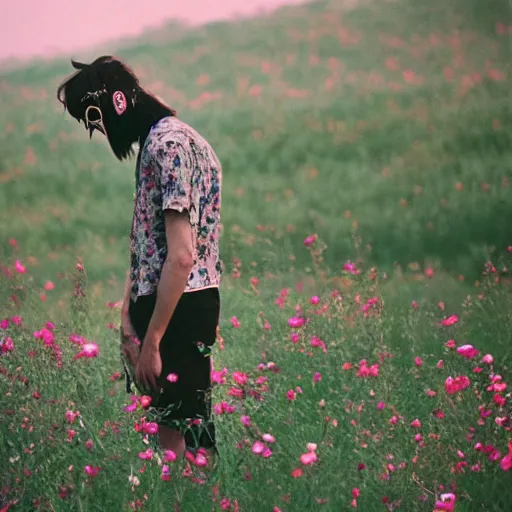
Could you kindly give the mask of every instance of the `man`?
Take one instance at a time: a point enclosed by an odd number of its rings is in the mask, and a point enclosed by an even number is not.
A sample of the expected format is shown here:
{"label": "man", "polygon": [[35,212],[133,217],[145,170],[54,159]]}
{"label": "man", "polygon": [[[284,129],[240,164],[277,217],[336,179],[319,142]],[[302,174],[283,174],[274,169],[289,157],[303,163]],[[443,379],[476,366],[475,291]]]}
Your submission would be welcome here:
{"label": "man", "polygon": [[[137,388],[152,396],[148,416],[159,424],[160,445],[181,456],[186,449],[215,448],[215,434],[211,413],[210,347],[215,343],[220,307],[219,289],[221,273],[219,241],[222,169],[217,156],[207,141],[189,126],[176,117],[176,112],[142,87],[131,69],[114,57],[104,55],[89,65],[71,61],[77,71],[58,87],[57,97],[73,117],[83,123],[91,136],[95,129],[105,135],[116,157],[121,161],[133,155],[133,144],[138,142],[139,150],[136,167],[136,188],[131,236],[131,262],[126,281],[121,324],[122,336],[125,342],[133,337],[139,340],[141,348],[126,344],[122,354],[127,367],[134,366],[132,376]],[[130,390],[130,379],[127,373],[127,383]]]}

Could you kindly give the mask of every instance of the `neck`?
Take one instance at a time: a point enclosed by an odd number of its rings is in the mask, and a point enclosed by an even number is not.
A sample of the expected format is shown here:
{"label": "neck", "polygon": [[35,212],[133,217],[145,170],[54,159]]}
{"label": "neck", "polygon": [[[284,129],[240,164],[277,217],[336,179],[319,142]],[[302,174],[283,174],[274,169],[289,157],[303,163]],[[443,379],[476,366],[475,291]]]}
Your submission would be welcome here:
{"label": "neck", "polygon": [[141,148],[152,126],[160,120],[165,117],[176,115],[175,111],[161,102],[151,94],[142,89],[141,89],[138,94],[136,106],[135,105],[134,142],[138,141]]}

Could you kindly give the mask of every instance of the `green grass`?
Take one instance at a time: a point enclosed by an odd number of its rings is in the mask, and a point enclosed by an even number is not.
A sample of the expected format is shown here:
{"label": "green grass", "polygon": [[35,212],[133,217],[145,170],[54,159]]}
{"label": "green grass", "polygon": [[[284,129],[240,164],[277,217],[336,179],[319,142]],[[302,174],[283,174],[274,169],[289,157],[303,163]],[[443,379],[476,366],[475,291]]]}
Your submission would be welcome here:
{"label": "green grass", "polygon": [[[507,278],[512,167],[511,128],[510,9],[502,2],[400,0],[395,2],[364,2],[349,11],[340,0],[284,9],[269,17],[215,25],[146,39],[119,52],[139,73],[144,84],[164,98],[214,145],[224,167],[222,256],[226,269],[222,289],[221,331],[226,348],[214,351],[216,369],[228,368],[227,383],[215,388],[215,401],[238,405],[234,414],[217,416],[221,461],[207,485],[197,485],[172,466],[172,481],[162,482],[157,460],[145,464],[136,455],[147,447],[133,427],[141,415],[122,412],[128,401],[122,382],[108,378],[119,369],[117,336],[118,310],[104,307],[121,296],[121,281],[128,264],[128,241],[134,183],[134,163],[117,163],[103,139],[89,140],[81,127],[65,115],[54,97],[57,85],[71,69],[64,59],[1,75],[0,241],[0,319],[22,315],[22,327],[10,325],[0,338],[12,337],[15,351],[0,356],[0,508],[12,502],[14,510],[127,510],[139,506],[145,510],[220,510],[222,497],[230,500],[231,510],[254,511],[350,510],[353,488],[360,488],[359,510],[432,510],[443,489],[456,489],[456,511],[504,511],[512,504],[508,474],[499,468],[510,437],[508,424],[499,427],[494,420],[510,416],[509,409],[492,403],[494,392],[486,391],[492,371],[509,380],[511,301]],[[269,376],[263,402],[229,397],[232,371],[247,372],[252,388],[258,375]],[[309,312],[308,298],[315,293],[328,308],[322,315],[313,314],[297,345],[290,342],[287,320],[299,305]],[[99,344],[98,359],[72,361],[77,348],[67,340],[74,331]],[[55,323],[55,339],[63,353],[63,368],[56,368],[54,352],[32,336],[49,321]],[[79,257],[87,271],[87,302],[73,299],[75,263]],[[297,478],[291,477],[308,442],[317,443],[318,461]],[[271,458],[253,455],[250,445],[265,432],[275,435]],[[449,376],[468,375],[472,387],[452,396],[443,391]],[[449,339],[479,348],[479,357],[470,362],[444,344]],[[378,377],[356,377],[361,359],[380,364]],[[478,374],[471,372],[486,352],[494,355],[495,365]],[[501,451],[495,462],[474,448],[476,441]],[[356,261],[363,274],[346,277],[341,269],[347,260]],[[419,418],[424,446],[418,446],[410,422]],[[367,318],[360,309],[373,295],[380,300]],[[440,320],[455,313],[461,319],[453,327],[439,327]],[[66,423],[65,410],[80,410],[82,422]],[[283,310],[274,303],[282,288],[291,290]],[[482,268],[491,259],[499,272],[482,278]],[[305,248],[302,240],[313,232],[320,237],[313,248]],[[327,352],[309,345],[313,335],[326,342]],[[83,472],[86,464],[102,467],[94,479]],[[280,371],[256,370],[261,362],[275,362]],[[479,406],[489,407],[493,413],[479,425]],[[12,265],[19,258],[27,267],[27,273],[19,276]],[[253,429],[244,428],[240,415],[251,415]],[[295,401],[288,402],[286,392],[301,387]],[[342,303],[329,296],[334,288],[342,291]],[[137,475],[141,484],[131,489],[129,474]],[[40,296],[48,279],[56,288]],[[239,330],[230,325],[232,315],[242,322]],[[256,293],[249,281],[256,276],[260,281]],[[87,439],[95,441],[92,452],[84,448]],[[431,413],[438,408],[446,415],[440,420]],[[395,413],[400,418],[396,426],[387,423]],[[430,280],[423,274],[430,266],[435,272]],[[323,374],[321,382],[312,383],[315,372]],[[77,434],[68,442],[69,427]],[[63,485],[68,497],[58,497]]]}

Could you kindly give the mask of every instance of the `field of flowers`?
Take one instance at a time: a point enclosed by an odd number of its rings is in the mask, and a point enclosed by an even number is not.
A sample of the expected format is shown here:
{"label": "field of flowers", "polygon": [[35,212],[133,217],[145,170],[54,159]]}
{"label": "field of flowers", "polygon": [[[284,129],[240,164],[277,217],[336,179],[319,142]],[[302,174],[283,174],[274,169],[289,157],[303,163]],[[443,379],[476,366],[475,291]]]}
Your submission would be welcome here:
{"label": "field of flowers", "polygon": [[0,511],[285,511],[504,511],[512,510],[512,417],[510,392],[512,343],[512,242],[508,220],[512,214],[511,13],[501,2],[401,0],[386,2],[332,0],[285,9],[265,18],[158,33],[116,53],[131,63],[143,81],[212,142],[224,166],[222,255],[225,266],[220,330],[213,354],[214,406],[220,457],[214,460],[206,453],[187,454],[185,461],[157,448],[157,426],[145,419],[148,397],[126,395],[119,359],[119,301],[128,260],[128,234],[132,210],[134,163],[116,163],[103,139],[89,140],[82,127],[66,118],[54,98],[57,83],[70,71],[68,61],[44,63],[0,75],[0,195]]}

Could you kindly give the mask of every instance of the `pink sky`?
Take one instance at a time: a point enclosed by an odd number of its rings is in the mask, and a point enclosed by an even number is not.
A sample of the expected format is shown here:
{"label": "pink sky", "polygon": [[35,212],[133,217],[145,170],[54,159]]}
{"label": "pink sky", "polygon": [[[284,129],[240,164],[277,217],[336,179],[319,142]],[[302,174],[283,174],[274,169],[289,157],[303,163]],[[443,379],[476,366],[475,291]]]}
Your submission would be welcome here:
{"label": "pink sky", "polygon": [[2,13],[0,17],[0,60],[8,58],[24,58],[65,54],[120,37],[137,35],[146,28],[159,25],[170,19],[178,18],[194,24],[232,17],[237,14],[246,15],[256,14],[260,9],[270,10],[284,4],[300,3],[300,0],[182,0],[145,0],[147,8],[139,8],[144,0],[8,0],[2,7]]}

